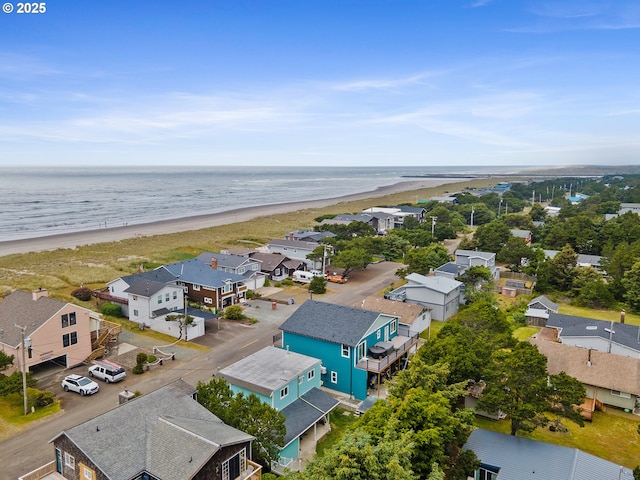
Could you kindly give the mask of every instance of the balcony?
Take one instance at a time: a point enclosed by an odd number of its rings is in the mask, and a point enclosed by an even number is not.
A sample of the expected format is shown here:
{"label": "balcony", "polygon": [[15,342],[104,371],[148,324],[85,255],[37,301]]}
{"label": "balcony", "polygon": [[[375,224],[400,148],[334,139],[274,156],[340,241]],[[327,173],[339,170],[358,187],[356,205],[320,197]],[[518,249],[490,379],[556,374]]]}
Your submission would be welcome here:
{"label": "balcony", "polygon": [[247,459],[246,464],[247,468],[235,479],[237,480],[261,480],[261,472],[262,466],[252,461]]}
{"label": "balcony", "polygon": [[19,477],[18,480],[65,480],[63,476],[56,472],[56,468],[55,461],[52,461],[24,475]]}
{"label": "balcony", "polygon": [[406,353],[418,344],[419,338],[419,333],[412,333],[411,336],[404,336],[398,335],[390,340],[393,345],[393,350],[389,355],[376,359],[366,357],[362,359],[357,363],[356,367],[377,374],[383,373],[391,367],[395,362],[399,362]]}

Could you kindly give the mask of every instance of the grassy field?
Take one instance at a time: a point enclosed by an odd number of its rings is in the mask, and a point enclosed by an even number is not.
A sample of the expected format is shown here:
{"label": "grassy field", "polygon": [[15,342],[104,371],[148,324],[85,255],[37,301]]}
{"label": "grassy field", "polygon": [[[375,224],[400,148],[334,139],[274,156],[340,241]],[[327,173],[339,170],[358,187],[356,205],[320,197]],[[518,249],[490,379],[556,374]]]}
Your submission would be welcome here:
{"label": "grassy field", "polygon": [[[564,423],[568,428],[568,433],[552,432],[547,428],[540,428],[531,433],[527,438],[579,449],[605,459],[632,469],[640,463],[640,435],[636,432],[640,421],[640,417],[610,408],[606,413],[600,412],[595,412],[593,422],[585,422],[585,426],[581,427],[571,422]],[[481,428],[508,434],[510,430],[510,424],[509,420],[493,421],[476,415],[476,425]]]}
{"label": "grassy field", "polygon": [[[618,310],[597,310],[588,308],[578,307],[566,304],[561,304],[558,313],[566,315],[571,315],[602,320],[609,321],[619,322],[621,317],[621,312]],[[625,312],[625,323],[636,325],[640,325],[640,315]]]}
{"label": "grassy field", "polygon": [[187,232],[132,238],[121,241],[80,246],[75,249],[63,249],[0,257],[0,294],[5,294],[17,288],[31,290],[41,287],[49,289],[58,298],[70,301],[69,294],[74,288],[82,285],[92,288],[104,287],[105,283],[121,276],[133,273],[141,263],[147,269],[163,264],[189,259],[204,251],[218,251],[223,248],[263,244],[274,238],[282,238],[286,232],[296,229],[311,228],[315,225],[314,218],[325,214],[354,213],[372,206],[415,202],[416,198],[424,199],[443,194],[448,191],[456,191],[495,184],[495,180],[488,179],[464,182],[437,187],[399,193],[373,199],[337,203],[323,208],[298,210],[294,212],[263,217],[249,221]]}
{"label": "grassy field", "polygon": [[60,411],[60,402],[56,401],[51,405],[38,409],[33,413],[29,413],[26,417],[24,413],[23,398],[21,394],[8,394],[10,395],[0,396],[0,442],[18,433],[31,423],[50,415]]}

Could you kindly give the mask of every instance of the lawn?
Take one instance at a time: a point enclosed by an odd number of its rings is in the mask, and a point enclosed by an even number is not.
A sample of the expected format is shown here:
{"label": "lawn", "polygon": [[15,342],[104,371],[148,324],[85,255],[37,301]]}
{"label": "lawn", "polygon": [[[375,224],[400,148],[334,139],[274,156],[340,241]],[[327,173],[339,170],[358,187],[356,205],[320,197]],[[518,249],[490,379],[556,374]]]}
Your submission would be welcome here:
{"label": "lawn", "polygon": [[517,340],[523,341],[529,338],[541,329],[537,327],[525,326],[524,327],[520,327],[514,330],[512,334]]}
{"label": "lawn", "polygon": [[316,451],[316,456],[322,456],[327,451],[332,449],[342,438],[349,427],[359,419],[350,411],[337,407],[330,415],[330,419],[331,431],[324,436],[317,444]]}
{"label": "lawn", "polygon": [[[637,430],[640,423],[640,417],[610,407],[606,413],[595,411],[593,422],[585,422],[585,426],[581,427],[571,422],[564,422],[568,429],[567,433],[552,432],[547,428],[539,428],[526,437],[568,447],[576,448],[632,469],[640,464],[640,436]],[[508,434],[510,430],[510,424],[509,420],[494,421],[476,415],[476,427]]]}
{"label": "lawn", "polygon": [[[618,310],[599,310],[582,307],[578,307],[566,304],[560,304],[558,313],[566,315],[570,315],[601,320],[619,322],[621,318],[621,312]],[[625,312],[625,323],[640,326],[640,315]]]}
{"label": "lawn", "polygon": [[14,435],[33,422],[49,415],[56,413],[60,410],[60,404],[57,400],[51,405],[37,409],[34,413],[30,413],[25,416],[24,413],[23,399],[22,395],[18,393],[0,396],[0,442]]}

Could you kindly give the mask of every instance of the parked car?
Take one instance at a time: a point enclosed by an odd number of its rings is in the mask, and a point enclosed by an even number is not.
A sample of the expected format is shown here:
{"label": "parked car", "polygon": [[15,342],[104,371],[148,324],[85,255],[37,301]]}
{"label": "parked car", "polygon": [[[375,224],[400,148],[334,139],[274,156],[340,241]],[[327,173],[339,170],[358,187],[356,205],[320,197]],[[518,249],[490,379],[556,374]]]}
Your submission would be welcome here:
{"label": "parked car", "polygon": [[65,377],[62,382],[62,387],[66,393],[66,391],[71,391],[76,392],[83,396],[96,393],[99,391],[99,385],[95,382],[86,377],[77,374],[73,374]]}
{"label": "parked car", "polygon": [[329,282],[338,283],[342,284],[347,282],[347,278],[342,275],[338,274],[334,274],[332,275],[328,275],[326,278]]}
{"label": "parked car", "polygon": [[123,367],[107,360],[103,360],[101,361],[95,361],[95,364],[90,366],[88,370],[89,375],[104,381],[107,383],[114,383],[126,378],[126,373]]}
{"label": "parked car", "polygon": [[324,277],[326,276],[322,271],[318,270],[310,270],[309,273],[314,276],[320,276]]}

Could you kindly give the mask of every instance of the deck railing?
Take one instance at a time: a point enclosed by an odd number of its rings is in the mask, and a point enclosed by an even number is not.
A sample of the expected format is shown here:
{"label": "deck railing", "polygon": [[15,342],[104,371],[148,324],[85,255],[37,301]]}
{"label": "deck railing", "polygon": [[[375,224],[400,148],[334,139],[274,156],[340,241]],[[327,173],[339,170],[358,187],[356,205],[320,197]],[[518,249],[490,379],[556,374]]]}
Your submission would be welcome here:
{"label": "deck railing", "polygon": [[419,337],[419,333],[414,333],[401,344],[394,348],[394,350],[391,354],[379,359],[372,359],[368,357],[358,362],[357,367],[375,373],[381,373],[388,369],[391,364],[396,361],[406,353],[414,346],[418,343]]}
{"label": "deck railing", "polygon": [[54,472],[55,472],[55,460],[54,460],[24,475],[19,477],[18,480],[39,480],[45,476]]}

